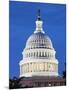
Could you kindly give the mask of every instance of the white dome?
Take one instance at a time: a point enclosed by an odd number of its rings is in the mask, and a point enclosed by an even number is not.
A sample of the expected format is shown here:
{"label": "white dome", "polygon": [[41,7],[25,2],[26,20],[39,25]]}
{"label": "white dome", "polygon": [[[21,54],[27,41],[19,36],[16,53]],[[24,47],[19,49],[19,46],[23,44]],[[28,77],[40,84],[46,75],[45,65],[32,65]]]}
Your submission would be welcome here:
{"label": "white dome", "polygon": [[58,76],[58,61],[55,56],[56,52],[53,47],[51,40],[46,34],[43,30],[42,25],[43,23],[40,17],[40,13],[36,22],[36,29],[33,34],[29,37],[26,43],[26,45],[22,53],[23,54],[23,58],[20,62],[20,77],[26,76],[25,77],[40,76]]}
{"label": "white dome", "polygon": [[35,49],[33,48],[37,49],[35,48],[40,48],[53,49],[53,46],[51,40],[45,33],[39,32],[37,33],[35,33],[30,36],[27,41],[26,45],[26,49]]}

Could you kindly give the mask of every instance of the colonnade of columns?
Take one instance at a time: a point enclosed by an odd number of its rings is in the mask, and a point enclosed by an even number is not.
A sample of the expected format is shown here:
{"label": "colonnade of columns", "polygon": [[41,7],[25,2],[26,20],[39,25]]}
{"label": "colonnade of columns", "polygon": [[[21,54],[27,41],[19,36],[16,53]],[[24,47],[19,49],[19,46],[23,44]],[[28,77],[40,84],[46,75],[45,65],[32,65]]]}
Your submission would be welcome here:
{"label": "colonnade of columns", "polygon": [[58,70],[58,65],[54,63],[50,63],[42,62],[29,62],[31,63],[26,63],[22,65],[21,66],[20,68],[21,72],[20,70],[21,74],[31,72],[44,72],[42,71],[46,72],[44,71],[49,72],[57,72],[58,71],[57,68]]}

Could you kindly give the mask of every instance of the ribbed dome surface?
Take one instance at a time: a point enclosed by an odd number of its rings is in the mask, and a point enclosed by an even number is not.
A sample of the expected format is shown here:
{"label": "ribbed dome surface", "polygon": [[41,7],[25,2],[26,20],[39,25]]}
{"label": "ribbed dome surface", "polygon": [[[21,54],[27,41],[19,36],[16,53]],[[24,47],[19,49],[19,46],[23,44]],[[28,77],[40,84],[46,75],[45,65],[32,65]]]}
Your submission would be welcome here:
{"label": "ribbed dome surface", "polygon": [[42,48],[53,49],[52,43],[50,38],[44,33],[40,32],[36,33],[33,33],[28,39],[26,44],[26,48],[31,48],[29,49],[38,48]]}

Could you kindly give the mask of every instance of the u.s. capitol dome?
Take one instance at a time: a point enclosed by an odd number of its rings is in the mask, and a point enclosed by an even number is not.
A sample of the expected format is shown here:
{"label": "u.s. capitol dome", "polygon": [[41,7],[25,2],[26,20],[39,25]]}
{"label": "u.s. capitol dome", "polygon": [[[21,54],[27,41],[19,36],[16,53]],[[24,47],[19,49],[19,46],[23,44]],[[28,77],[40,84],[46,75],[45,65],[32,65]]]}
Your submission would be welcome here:
{"label": "u.s. capitol dome", "polygon": [[41,21],[40,11],[39,11],[37,20],[36,21],[36,29],[33,34],[29,37],[27,41],[24,49],[22,53],[23,54],[23,58],[20,62],[19,64],[20,66],[20,77],[25,77],[40,76],[58,76],[58,61],[55,56],[56,52],[54,49],[54,47],[53,47],[51,39],[49,37],[44,31],[42,27],[43,23],[42,19]]}

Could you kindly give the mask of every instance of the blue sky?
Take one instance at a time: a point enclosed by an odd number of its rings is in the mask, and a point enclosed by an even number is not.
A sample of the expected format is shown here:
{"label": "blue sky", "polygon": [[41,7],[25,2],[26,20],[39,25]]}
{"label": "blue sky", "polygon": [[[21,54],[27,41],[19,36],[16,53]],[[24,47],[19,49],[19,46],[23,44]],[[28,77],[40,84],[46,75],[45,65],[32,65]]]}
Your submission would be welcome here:
{"label": "blue sky", "polygon": [[37,13],[39,8],[41,11],[41,17],[43,21],[43,28],[45,32],[51,39],[54,47],[56,51],[56,58],[58,59],[59,63],[59,74],[62,75],[62,71],[64,70],[64,64],[66,60],[66,6],[63,4],[55,4],[39,3],[24,2],[10,1],[9,6],[10,4],[9,9],[9,20],[10,18],[9,24],[10,28],[9,29],[9,50],[10,48],[9,55],[9,74],[10,78],[13,78],[14,76],[19,77],[19,63],[21,59],[22,61],[23,55],[22,57],[22,52],[25,46],[27,40],[30,35],[34,32],[35,28],[35,22],[37,18]]}

